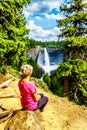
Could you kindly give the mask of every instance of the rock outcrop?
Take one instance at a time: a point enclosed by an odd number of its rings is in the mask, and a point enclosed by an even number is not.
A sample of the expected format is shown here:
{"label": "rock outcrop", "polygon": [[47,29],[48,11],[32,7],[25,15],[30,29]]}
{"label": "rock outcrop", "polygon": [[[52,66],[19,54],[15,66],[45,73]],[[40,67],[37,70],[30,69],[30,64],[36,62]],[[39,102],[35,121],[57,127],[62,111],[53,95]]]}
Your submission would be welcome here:
{"label": "rock outcrop", "polygon": [[36,61],[37,57],[39,53],[42,49],[40,46],[36,46],[35,48],[32,48],[27,51],[26,55],[27,57],[32,59],[32,60]]}
{"label": "rock outcrop", "polygon": [[42,125],[41,122],[41,116],[39,110],[34,112],[25,110],[20,110],[22,111],[16,111],[12,117],[8,120],[7,124],[4,129],[5,130],[45,130]]}

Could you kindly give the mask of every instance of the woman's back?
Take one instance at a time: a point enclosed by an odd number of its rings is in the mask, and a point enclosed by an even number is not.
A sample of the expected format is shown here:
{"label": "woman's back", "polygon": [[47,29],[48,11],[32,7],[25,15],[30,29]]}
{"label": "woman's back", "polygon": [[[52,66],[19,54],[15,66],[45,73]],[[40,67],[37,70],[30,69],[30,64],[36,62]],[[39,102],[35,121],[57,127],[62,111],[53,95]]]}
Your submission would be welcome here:
{"label": "woman's back", "polygon": [[30,82],[23,82],[21,79],[18,84],[21,96],[22,96],[21,101],[21,103],[23,108],[28,110],[32,110],[36,109],[37,105],[37,103],[34,99],[33,94],[37,93],[36,92],[36,87],[33,83],[29,81]]}

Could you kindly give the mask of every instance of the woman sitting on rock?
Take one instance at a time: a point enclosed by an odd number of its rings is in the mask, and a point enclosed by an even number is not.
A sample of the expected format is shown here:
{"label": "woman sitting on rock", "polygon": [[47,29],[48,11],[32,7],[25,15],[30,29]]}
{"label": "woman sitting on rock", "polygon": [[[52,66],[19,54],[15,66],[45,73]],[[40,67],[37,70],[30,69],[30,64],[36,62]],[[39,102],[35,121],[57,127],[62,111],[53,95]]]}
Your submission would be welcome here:
{"label": "woman sitting on rock", "polygon": [[23,108],[23,109],[28,110],[34,111],[35,110],[40,109],[40,111],[43,111],[44,106],[45,106],[48,101],[48,98],[41,93],[42,94],[38,94],[37,92],[36,85],[32,82],[29,80],[31,75],[32,75],[33,69],[34,68],[30,65],[26,64],[27,65],[23,65],[21,68],[22,74],[22,78],[23,79],[19,80],[18,84],[20,92],[21,97],[22,96],[21,100],[21,104]]}

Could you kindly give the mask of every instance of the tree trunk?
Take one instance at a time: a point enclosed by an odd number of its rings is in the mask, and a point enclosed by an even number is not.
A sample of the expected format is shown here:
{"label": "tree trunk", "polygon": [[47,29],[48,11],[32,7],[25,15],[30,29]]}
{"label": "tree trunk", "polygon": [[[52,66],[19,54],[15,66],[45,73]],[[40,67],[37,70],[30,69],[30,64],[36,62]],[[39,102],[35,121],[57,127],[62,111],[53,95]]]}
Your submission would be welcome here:
{"label": "tree trunk", "polygon": [[71,50],[68,55],[68,59],[72,58],[73,54],[73,50]]}
{"label": "tree trunk", "polygon": [[64,97],[68,96],[69,90],[69,82],[66,76],[64,79],[64,86],[63,93],[63,97]]}
{"label": "tree trunk", "polygon": [[78,90],[76,86],[75,88],[76,88],[74,92],[74,99],[76,103],[79,103],[79,99],[77,95]]}
{"label": "tree trunk", "polygon": [[16,79],[17,78],[13,78],[11,79],[10,79],[6,81],[1,84],[0,85],[0,89],[4,87],[8,87],[9,83]]}

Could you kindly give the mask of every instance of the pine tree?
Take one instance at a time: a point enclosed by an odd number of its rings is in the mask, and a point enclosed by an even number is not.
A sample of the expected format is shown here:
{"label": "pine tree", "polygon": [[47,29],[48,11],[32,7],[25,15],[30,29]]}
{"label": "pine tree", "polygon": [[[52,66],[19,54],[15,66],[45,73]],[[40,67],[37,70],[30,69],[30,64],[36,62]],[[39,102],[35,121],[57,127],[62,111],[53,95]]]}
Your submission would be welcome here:
{"label": "pine tree", "polygon": [[19,67],[22,63],[26,61],[26,55],[25,57],[26,51],[29,45],[29,41],[27,35],[29,32],[29,31],[26,27],[26,21],[24,16],[22,12],[24,7],[31,2],[29,1],[31,0],[3,0],[1,1],[0,2],[0,66],[2,67],[4,65],[12,65],[14,67]]}
{"label": "pine tree", "polygon": [[[62,5],[60,8],[61,12],[63,12],[65,16],[65,18],[56,22],[58,22],[58,27],[62,28],[61,29],[61,33],[60,37],[64,38],[65,39],[65,43],[64,48],[67,54],[67,58],[66,62],[65,62],[61,65],[60,66],[56,75],[58,75],[58,73],[59,71],[60,77],[64,79],[64,90],[63,95],[66,96],[71,92],[73,96],[73,99],[78,102],[79,101],[80,103],[80,97],[79,93],[81,93],[82,97],[82,102],[85,96],[86,98],[87,96],[87,85],[86,87],[87,71],[86,67],[87,65],[87,61],[86,63],[83,59],[82,61],[82,55],[83,57],[84,53],[87,49],[87,3],[82,0],[68,0],[67,3],[69,4]],[[80,68],[79,66],[80,64]],[[69,93],[68,91],[69,89]]]}
{"label": "pine tree", "polygon": [[45,73],[43,77],[43,81],[47,84],[49,89],[50,89],[51,84],[51,80],[49,74],[47,73]]}
{"label": "pine tree", "polygon": [[60,8],[61,11],[64,12],[65,18],[63,20],[59,20],[58,23],[58,27],[62,27],[61,31],[62,31],[61,35],[59,36],[63,36],[61,37],[66,38],[65,50],[69,51],[68,52],[69,59],[70,58],[76,58],[74,57],[78,58],[81,57],[84,51],[86,51],[87,47],[87,37],[86,39],[87,33],[87,3],[83,3],[85,2],[82,0],[69,0],[68,5],[64,5],[61,7]]}

